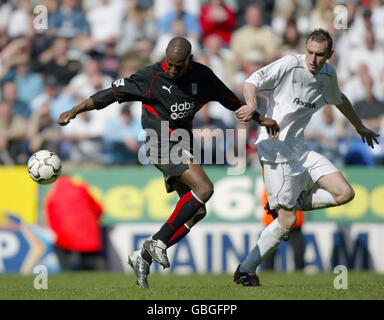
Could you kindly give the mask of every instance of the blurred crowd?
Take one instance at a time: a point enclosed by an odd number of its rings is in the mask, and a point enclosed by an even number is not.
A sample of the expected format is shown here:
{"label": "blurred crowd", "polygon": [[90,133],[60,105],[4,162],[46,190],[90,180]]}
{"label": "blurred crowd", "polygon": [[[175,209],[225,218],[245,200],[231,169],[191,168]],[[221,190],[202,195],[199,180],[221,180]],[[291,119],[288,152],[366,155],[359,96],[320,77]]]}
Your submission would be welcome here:
{"label": "blurred crowd", "polygon": [[[76,163],[119,164],[135,164],[138,160],[141,104],[137,102],[121,104],[116,103],[102,110],[83,113],[65,127],[58,126],[56,122],[60,114],[102,89],[108,88],[115,79],[132,75],[140,68],[163,59],[167,41],[176,36],[183,36],[191,41],[195,60],[208,66],[235,92],[242,98],[242,84],[248,76],[263,66],[287,54],[304,53],[306,34],[319,27],[329,30],[334,40],[335,53],[330,61],[337,69],[340,89],[349,97],[361,119],[372,129],[381,134],[380,145],[372,149],[361,142],[354,130],[335,107],[327,105],[314,115],[306,131],[306,138],[311,147],[325,155],[339,167],[351,164],[373,166],[384,164],[383,136],[384,132],[384,0],[141,0],[0,0],[0,165],[25,164],[30,154],[41,149],[48,149],[55,152],[65,161]],[[239,128],[233,113],[212,101],[196,115],[194,128]],[[257,124],[252,122],[248,127],[247,161],[250,166],[258,167],[257,150],[254,142],[257,137]],[[346,15],[335,13],[334,7],[342,4]],[[265,102],[261,95],[258,102],[262,110]]]}

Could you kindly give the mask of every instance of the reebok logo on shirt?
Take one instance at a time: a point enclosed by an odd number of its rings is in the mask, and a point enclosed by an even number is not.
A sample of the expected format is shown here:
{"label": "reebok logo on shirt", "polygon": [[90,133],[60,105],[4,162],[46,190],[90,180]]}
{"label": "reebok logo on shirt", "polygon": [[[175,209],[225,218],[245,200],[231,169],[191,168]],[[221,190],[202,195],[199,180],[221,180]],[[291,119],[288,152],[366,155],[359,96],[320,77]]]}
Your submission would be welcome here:
{"label": "reebok logo on shirt", "polygon": [[295,98],[293,101],[293,103],[297,103],[295,104],[299,105],[309,108],[314,108],[312,109],[316,108],[316,103],[311,103],[303,101],[298,98]]}

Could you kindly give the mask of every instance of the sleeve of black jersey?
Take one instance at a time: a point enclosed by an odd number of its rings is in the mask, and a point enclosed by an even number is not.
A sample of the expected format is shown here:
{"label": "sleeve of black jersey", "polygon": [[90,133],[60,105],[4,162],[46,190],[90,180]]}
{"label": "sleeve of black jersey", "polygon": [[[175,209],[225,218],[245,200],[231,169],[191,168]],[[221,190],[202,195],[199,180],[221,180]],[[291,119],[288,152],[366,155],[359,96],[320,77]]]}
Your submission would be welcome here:
{"label": "sleeve of black jersey", "polygon": [[146,102],[147,98],[147,93],[149,89],[149,81],[152,79],[151,74],[148,74],[148,71],[144,70],[140,70],[140,71],[134,74],[129,78],[122,78],[117,80],[112,83],[112,92],[116,100],[120,103],[128,101],[139,101]]}
{"label": "sleeve of black jersey", "polygon": [[109,88],[100,91],[90,97],[93,101],[93,102],[95,109],[99,110],[104,108],[116,101],[111,88]]}
{"label": "sleeve of black jersey", "polygon": [[216,101],[222,104],[226,108],[232,111],[236,111],[241,105],[240,100],[233,92],[233,91],[228,88],[209,68],[208,71],[208,79],[209,87],[208,85],[209,90],[209,94],[208,99],[211,101]]}

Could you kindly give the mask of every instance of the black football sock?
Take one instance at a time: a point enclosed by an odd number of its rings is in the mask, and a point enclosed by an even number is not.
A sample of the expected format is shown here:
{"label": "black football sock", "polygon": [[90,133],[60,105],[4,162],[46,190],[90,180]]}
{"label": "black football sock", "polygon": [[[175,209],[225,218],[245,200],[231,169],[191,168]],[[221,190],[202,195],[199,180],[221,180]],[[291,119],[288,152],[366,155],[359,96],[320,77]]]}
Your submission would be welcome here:
{"label": "black football sock", "polygon": [[142,258],[150,265],[151,265],[153,259],[152,258],[150,254],[145,250],[143,250],[141,254]]}
{"label": "black football sock", "polygon": [[172,246],[178,242],[182,239],[189,233],[190,229],[185,223],[183,226],[176,231],[168,242],[167,245],[168,248]]}
{"label": "black football sock", "polygon": [[200,200],[195,197],[192,191],[190,191],[180,198],[177,204],[175,209],[170,217],[157,233],[151,237],[155,240],[159,239],[166,244],[168,243],[177,230],[178,230],[191,218],[195,215],[200,208],[205,205]]}

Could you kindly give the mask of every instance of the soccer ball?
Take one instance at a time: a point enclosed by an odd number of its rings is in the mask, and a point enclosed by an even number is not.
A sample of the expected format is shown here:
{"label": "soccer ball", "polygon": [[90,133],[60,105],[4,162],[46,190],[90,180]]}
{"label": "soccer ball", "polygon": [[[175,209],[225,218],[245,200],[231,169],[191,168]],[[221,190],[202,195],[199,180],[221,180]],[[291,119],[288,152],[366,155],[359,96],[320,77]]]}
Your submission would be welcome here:
{"label": "soccer ball", "polygon": [[61,174],[61,161],[59,157],[53,152],[46,150],[41,150],[34,153],[29,159],[27,165],[28,172],[31,178],[38,183],[44,185],[53,183]]}

